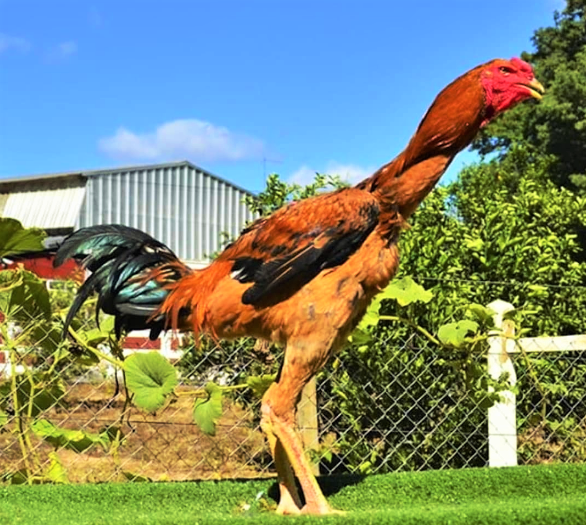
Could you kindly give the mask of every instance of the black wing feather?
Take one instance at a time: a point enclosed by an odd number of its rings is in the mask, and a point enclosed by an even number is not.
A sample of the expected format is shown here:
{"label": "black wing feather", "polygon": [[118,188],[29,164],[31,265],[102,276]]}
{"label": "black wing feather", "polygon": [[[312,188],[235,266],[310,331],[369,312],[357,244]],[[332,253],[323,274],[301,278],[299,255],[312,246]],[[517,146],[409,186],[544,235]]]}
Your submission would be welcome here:
{"label": "black wing feather", "polygon": [[[322,270],[343,264],[363,243],[377,225],[380,211],[377,203],[371,202],[357,209],[360,220],[350,227],[349,219],[341,219],[336,226],[320,229],[318,224],[307,235],[313,236],[313,241],[299,249],[291,252],[285,256],[264,261],[252,258],[237,260],[232,270],[239,270],[242,282],[255,282],[242,296],[242,303],[255,305],[264,300],[267,296],[293,281],[300,287],[316,277]],[[273,246],[272,252],[276,251]]]}

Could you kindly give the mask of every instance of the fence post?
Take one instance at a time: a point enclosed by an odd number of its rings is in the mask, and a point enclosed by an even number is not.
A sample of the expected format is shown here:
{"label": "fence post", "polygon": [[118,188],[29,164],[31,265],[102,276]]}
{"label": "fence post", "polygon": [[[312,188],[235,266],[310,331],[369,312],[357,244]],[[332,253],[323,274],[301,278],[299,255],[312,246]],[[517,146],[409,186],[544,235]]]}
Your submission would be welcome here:
{"label": "fence post", "polygon": [[[488,409],[488,425],[489,467],[513,466],[517,465],[516,397],[513,392],[507,390],[499,392],[502,400]],[[491,377],[498,380],[503,373],[508,373],[509,381],[511,386],[516,385],[516,374],[513,363],[510,358],[509,353],[515,349],[515,342],[501,335],[501,331],[507,336],[514,336],[514,325],[512,321],[503,319],[505,314],[514,310],[513,305],[501,300],[497,300],[488,305],[495,313],[493,318],[495,326],[498,331],[493,331],[488,339],[489,347],[487,358],[488,372]]]}
{"label": "fence post", "polygon": [[[317,402],[316,377],[313,377],[306,385],[303,390],[297,409],[297,424],[304,446],[306,450],[317,449],[319,444],[318,427]],[[312,470],[315,475],[319,475],[319,462],[312,463]]]}

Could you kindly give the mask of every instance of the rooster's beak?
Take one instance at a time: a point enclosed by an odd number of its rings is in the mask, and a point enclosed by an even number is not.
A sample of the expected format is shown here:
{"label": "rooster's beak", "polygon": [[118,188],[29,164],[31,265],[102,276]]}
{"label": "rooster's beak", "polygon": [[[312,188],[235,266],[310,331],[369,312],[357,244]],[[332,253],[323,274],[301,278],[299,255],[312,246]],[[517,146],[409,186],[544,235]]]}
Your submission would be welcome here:
{"label": "rooster's beak", "polygon": [[526,84],[521,84],[527,88],[530,93],[530,95],[539,100],[543,97],[545,90],[543,86],[537,79],[533,79],[532,81]]}

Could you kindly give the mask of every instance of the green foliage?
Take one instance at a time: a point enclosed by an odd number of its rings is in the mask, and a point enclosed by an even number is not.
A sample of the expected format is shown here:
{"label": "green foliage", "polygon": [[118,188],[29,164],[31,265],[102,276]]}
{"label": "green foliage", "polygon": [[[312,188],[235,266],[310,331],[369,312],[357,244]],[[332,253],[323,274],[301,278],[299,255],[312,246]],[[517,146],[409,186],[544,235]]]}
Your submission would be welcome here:
{"label": "green foliage", "polygon": [[49,320],[51,316],[51,309],[49,295],[43,282],[34,274],[25,270],[19,269],[15,270],[10,270],[0,271],[0,310],[10,321],[29,323],[32,319]]}
{"label": "green foliage", "polygon": [[420,285],[416,283],[411,277],[407,276],[406,277],[395,279],[376,297],[374,302],[378,302],[387,299],[395,299],[399,306],[403,307],[416,302],[428,303],[432,299],[433,295],[430,291],[426,290]]}
{"label": "green foliage", "polygon": [[[65,378],[72,374],[80,374],[103,358],[120,367],[120,361],[98,350],[97,346],[108,343],[112,353],[119,353],[119,349],[108,334],[112,329],[112,319],[103,320],[100,330],[95,324],[94,318],[84,309],[85,321],[73,320],[72,331],[76,342],[61,339],[63,317],[72,300],[75,287],[70,285],[56,286],[49,292],[44,282],[28,271],[18,268],[13,270],[0,271],[0,332],[4,350],[8,351],[11,366],[10,377],[0,380],[0,426],[2,431],[13,432],[17,437],[24,467],[14,472],[3,473],[0,478],[9,483],[67,482],[67,474],[57,455],[52,452],[48,454],[48,466],[43,466],[37,447],[32,438],[36,437],[54,445],[55,449],[64,447],[79,453],[88,452],[95,444],[107,451],[120,445],[121,434],[113,425],[96,435],[85,431],[57,427],[47,419],[47,414],[61,404],[65,394]],[[0,219],[0,252],[21,253],[42,248],[43,234],[37,230],[25,229],[16,220]],[[146,363],[141,362],[131,370],[130,376],[139,384],[142,378],[136,380],[137,370],[148,376],[144,384],[138,387],[137,399],[149,407],[158,402],[156,389],[148,382],[161,380],[160,395],[166,395],[177,383],[166,377],[164,364],[156,363],[152,366],[147,356]]]}
{"label": "green foliage", "polygon": [[[548,171],[551,164],[548,159],[534,160],[524,149],[514,148],[507,157],[467,168],[460,175],[458,181],[447,188],[441,188],[431,194],[414,217],[412,229],[405,233],[401,241],[401,273],[424,278],[433,286],[432,291],[438,294],[445,318],[453,315],[467,304],[474,303],[486,305],[498,298],[512,303],[525,318],[522,324],[534,335],[561,335],[583,333],[586,329],[586,322],[580,312],[586,305],[586,266],[582,249],[578,241],[578,232],[586,226],[586,200],[562,188],[558,188],[549,180]],[[437,318],[442,315],[438,310],[430,314]]]}
{"label": "green foliage", "polygon": [[461,348],[466,344],[470,342],[469,336],[476,333],[479,327],[477,322],[469,320],[462,320],[455,322],[449,323],[440,327],[438,331],[438,338],[445,346],[457,348]]}
{"label": "green foliage", "polygon": [[551,155],[553,160],[549,176],[556,184],[577,190],[582,193],[586,192],[586,107],[583,102],[586,98],[586,17],[584,0],[569,0],[561,12],[554,13],[554,25],[536,30],[533,37],[534,51],[522,54],[522,58],[532,63],[535,67],[536,76],[545,86],[546,94],[540,103],[524,103],[502,115],[485,129],[476,141],[474,147],[483,154],[507,151],[513,144],[525,144],[536,158]]}
{"label": "green foliage", "polygon": [[260,376],[252,376],[247,378],[246,382],[247,384],[258,398],[261,398],[275,380],[276,378],[276,374],[267,374]]}
{"label": "green foliage", "polygon": [[22,408],[25,414],[30,417],[35,417],[44,411],[58,405],[65,393],[65,386],[63,382],[59,377],[49,373],[35,371],[25,375],[19,375],[15,377],[11,383],[7,381],[0,384],[0,406],[7,405],[7,400],[12,396],[16,396],[17,405]]}
{"label": "green foliage", "polygon": [[105,450],[110,442],[109,437],[107,433],[97,434],[90,433],[82,430],[71,430],[58,427],[46,419],[37,419],[31,425],[32,431],[37,435],[53,445],[55,449],[64,448],[70,449],[76,452],[84,452],[96,445],[101,445]]}
{"label": "green foliage", "polygon": [[124,368],[126,375],[126,384],[129,390],[134,396],[134,403],[139,407],[150,412],[154,412],[163,406],[169,394],[173,392],[178,383],[176,371],[166,358],[156,351],[146,353],[135,353],[124,361]]}
{"label": "green foliage", "polygon": [[217,420],[222,416],[222,388],[212,382],[208,382],[205,387],[205,391],[208,396],[204,399],[196,399],[193,408],[193,417],[195,422],[203,432],[209,435],[215,436]]}
{"label": "green foliage", "polygon": [[61,462],[59,457],[56,452],[51,452],[48,454],[50,461],[50,463],[46,473],[48,479],[54,483],[61,484],[70,483],[65,469]]}
{"label": "green foliage", "polygon": [[43,244],[46,234],[41,230],[37,228],[31,228],[25,229],[19,221],[11,218],[0,217],[0,258],[10,255],[15,255],[27,252],[41,250],[44,248]]}
{"label": "green foliage", "polygon": [[[365,333],[353,333],[352,342],[334,361],[334,371],[320,374],[322,425],[339,436],[339,454],[331,464],[357,472],[484,465],[487,457],[486,438],[486,408],[498,399],[498,392],[507,385],[507,377],[494,383],[486,374],[484,337],[492,327],[492,314],[486,305],[499,298],[516,306],[514,317],[522,336],[586,334],[586,266],[577,235],[586,224],[586,201],[549,180],[550,158],[535,158],[524,149],[516,147],[504,158],[470,167],[461,173],[456,184],[434,190],[412,218],[413,227],[404,233],[400,242],[401,259],[400,276],[410,276],[430,288],[435,298],[427,303],[416,303],[402,307],[394,301],[383,301],[378,311],[376,302],[363,321]],[[568,419],[572,412],[586,415],[576,402],[584,392],[577,366],[572,376],[564,360],[530,358],[516,362],[519,379],[519,414],[535,414],[535,408],[546,404],[545,423],[541,413],[521,427],[528,435],[539,425],[539,439],[566,443],[580,439],[580,425],[553,429],[549,422]],[[544,385],[564,385],[577,396],[575,403],[561,402],[562,396]],[[538,454],[540,440],[526,438],[523,448],[525,459]],[[450,348],[439,347],[419,329],[439,336]],[[528,369],[532,368],[544,392],[535,387]],[[487,395],[489,385],[495,392]],[[376,314],[382,319],[377,325]]]}
{"label": "green foliage", "polygon": [[246,196],[244,201],[247,206],[252,212],[261,216],[269,215],[289,202],[301,200],[318,194],[324,191],[346,187],[348,184],[336,175],[327,175],[316,173],[314,181],[308,185],[304,186],[294,183],[288,183],[284,181],[276,174],[270,174],[267,179],[266,184],[266,188],[256,196]]}

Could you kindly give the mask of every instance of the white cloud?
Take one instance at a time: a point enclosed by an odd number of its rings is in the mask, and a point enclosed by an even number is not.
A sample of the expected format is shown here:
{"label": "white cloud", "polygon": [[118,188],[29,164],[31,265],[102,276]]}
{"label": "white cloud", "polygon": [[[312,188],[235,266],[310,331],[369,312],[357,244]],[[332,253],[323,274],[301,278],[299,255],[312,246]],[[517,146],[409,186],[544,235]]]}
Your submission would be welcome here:
{"label": "white cloud", "polygon": [[74,41],[64,41],[48,49],[45,55],[45,60],[49,63],[57,63],[62,61],[68,58],[77,53],[78,49],[77,43]]}
{"label": "white cloud", "polygon": [[288,179],[289,182],[304,185],[311,183],[314,179],[316,172],[332,175],[339,175],[342,179],[354,184],[371,175],[377,169],[374,167],[364,167],[353,164],[344,164],[333,161],[329,161],[326,165],[324,169],[315,169],[308,166],[304,165],[294,172]]}
{"label": "white cloud", "polygon": [[0,32],[0,53],[13,49],[22,52],[28,51],[31,47],[31,43],[26,39],[19,37],[11,36]]}
{"label": "white cloud", "polygon": [[68,41],[58,44],[56,49],[58,54],[64,57],[66,57],[76,53],[77,51],[77,46],[76,42],[72,41]]}
{"label": "white cloud", "polygon": [[119,128],[113,136],[104,138],[99,141],[99,149],[109,156],[119,160],[177,160],[185,158],[189,158],[197,162],[235,161],[253,158],[261,158],[265,150],[263,142],[255,138],[244,135],[234,133],[224,127],[217,126],[207,122],[195,119],[182,119],[165,123],[156,128],[154,132],[150,133],[137,134],[123,127]]}

